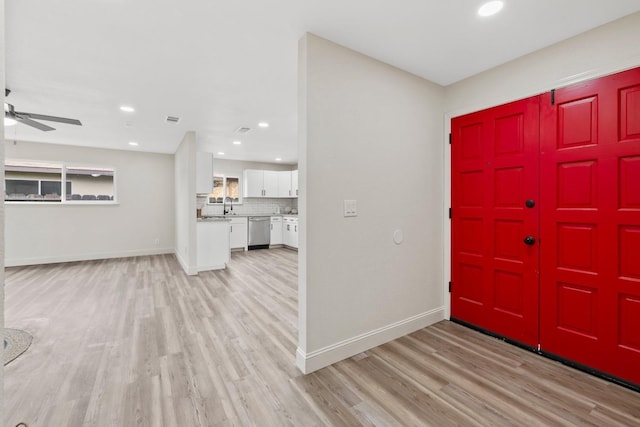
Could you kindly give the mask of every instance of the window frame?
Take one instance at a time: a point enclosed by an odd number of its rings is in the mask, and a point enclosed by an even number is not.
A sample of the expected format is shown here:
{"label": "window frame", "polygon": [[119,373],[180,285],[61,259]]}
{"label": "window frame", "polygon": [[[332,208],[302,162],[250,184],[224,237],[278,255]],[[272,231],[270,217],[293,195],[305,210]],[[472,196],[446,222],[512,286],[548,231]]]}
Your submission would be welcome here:
{"label": "window frame", "polygon": [[[73,206],[78,205],[118,205],[119,203],[117,196],[117,169],[111,166],[99,165],[89,162],[65,162],[53,160],[38,159],[38,160],[29,159],[7,158],[4,161],[5,171],[4,176],[5,194],[4,203],[14,205],[59,205]],[[60,179],[61,192],[60,196],[60,200],[35,199],[31,200],[7,200],[6,185],[6,164],[9,163],[25,163],[60,166],[61,170]],[[67,186],[72,183],[67,179],[67,169],[86,169],[94,168],[97,170],[107,170],[112,173],[113,197],[109,200],[75,200],[67,199]],[[50,179],[33,179],[7,178],[11,180],[36,181],[38,184],[38,189],[41,193],[42,185],[42,181],[54,182]]]}
{"label": "window frame", "polygon": [[223,182],[223,202],[211,202],[213,191],[207,195],[207,205],[220,206],[224,204],[227,197],[227,179],[237,179],[238,183],[238,201],[226,202],[227,203],[232,203],[235,205],[240,205],[243,203],[242,190],[242,176],[235,174],[214,174],[212,180],[212,189],[214,188],[213,184],[216,179],[222,178]]}

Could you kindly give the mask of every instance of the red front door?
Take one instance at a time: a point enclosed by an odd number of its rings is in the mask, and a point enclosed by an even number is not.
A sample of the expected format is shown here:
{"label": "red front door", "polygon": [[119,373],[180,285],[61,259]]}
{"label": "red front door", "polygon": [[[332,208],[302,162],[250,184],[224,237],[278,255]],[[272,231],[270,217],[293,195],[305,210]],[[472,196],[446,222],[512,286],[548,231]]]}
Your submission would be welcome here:
{"label": "red front door", "polygon": [[556,90],[553,97],[549,92],[541,98],[541,269],[541,328],[540,343],[542,351],[557,355],[635,383],[640,385],[640,69],[636,69]]}
{"label": "red front door", "polygon": [[538,345],[538,305],[539,297],[537,272],[538,266],[538,214],[539,96],[452,119],[452,275],[451,316],[532,347]]}
{"label": "red front door", "polygon": [[452,278],[451,317],[533,347],[539,345],[541,351],[640,385],[640,68],[563,88],[535,97],[452,119]]}

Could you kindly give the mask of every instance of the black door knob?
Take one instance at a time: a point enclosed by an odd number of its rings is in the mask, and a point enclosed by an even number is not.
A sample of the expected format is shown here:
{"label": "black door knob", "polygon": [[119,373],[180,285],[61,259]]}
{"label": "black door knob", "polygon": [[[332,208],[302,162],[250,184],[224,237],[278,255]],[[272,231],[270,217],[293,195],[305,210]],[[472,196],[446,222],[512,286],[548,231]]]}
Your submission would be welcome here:
{"label": "black door knob", "polygon": [[533,199],[530,199],[526,200],[525,204],[527,208],[533,208],[535,205],[535,201]]}
{"label": "black door knob", "polygon": [[534,245],[535,243],[535,238],[532,236],[528,236],[524,238],[524,243],[527,245]]}

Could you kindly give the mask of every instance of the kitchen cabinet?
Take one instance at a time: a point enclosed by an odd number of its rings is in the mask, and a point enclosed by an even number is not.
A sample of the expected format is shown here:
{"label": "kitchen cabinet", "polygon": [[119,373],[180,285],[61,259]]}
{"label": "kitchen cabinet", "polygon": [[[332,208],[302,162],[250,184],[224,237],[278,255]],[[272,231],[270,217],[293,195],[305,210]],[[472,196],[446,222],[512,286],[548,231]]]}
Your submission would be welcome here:
{"label": "kitchen cabinet", "polygon": [[292,176],[291,171],[278,171],[278,197],[286,198],[293,197],[292,188]]}
{"label": "kitchen cabinet", "polygon": [[283,219],[283,244],[290,247],[298,249],[298,217],[289,217],[285,216]]}
{"label": "kitchen cabinet", "polygon": [[213,154],[206,152],[196,152],[196,194],[211,194],[213,187]]}
{"label": "kitchen cabinet", "polygon": [[197,268],[198,272],[210,270],[224,269],[230,258],[230,221],[198,221],[196,230],[197,230],[196,238],[197,242],[196,249]]}
{"label": "kitchen cabinet", "polygon": [[270,226],[270,245],[283,245],[283,221],[281,216],[272,216]]}
{"label": "kitchen cabinet", "polygon": [[278,197],[278,171],[252,170],[244,170],[244,176],[243,197],[254,197],[258,198],[263,197],[268,197],[273,198]]}
{"label": "kitchen cabinet", "polygon": [[299,194],[298,174],[298,170],[293,170],[295,171],[291,171],[291,191],[292,196],[297,198]]}
{"label": "kitchen cabinet", "polygon": [[242,249],[247,250],[248,246],[248,223],[246,217],[231,217],[230,226],[230,249]]}

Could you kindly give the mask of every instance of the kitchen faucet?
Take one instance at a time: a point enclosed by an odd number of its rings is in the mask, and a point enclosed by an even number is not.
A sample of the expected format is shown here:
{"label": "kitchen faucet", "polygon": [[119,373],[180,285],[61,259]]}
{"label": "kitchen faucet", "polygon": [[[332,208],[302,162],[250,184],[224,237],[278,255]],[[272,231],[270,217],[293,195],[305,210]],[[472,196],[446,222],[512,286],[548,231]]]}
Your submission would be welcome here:
{"label": "kitchen faucet", "polygon": [[[223,215],[225,215],[233,211],[233,203],[232,205],[233,199],[230,197],[226,197],[224,198],[223,199]],[[229,199],[230,205],[230,210],[227,210],[226,207],[226,203],[227,199]]]}

